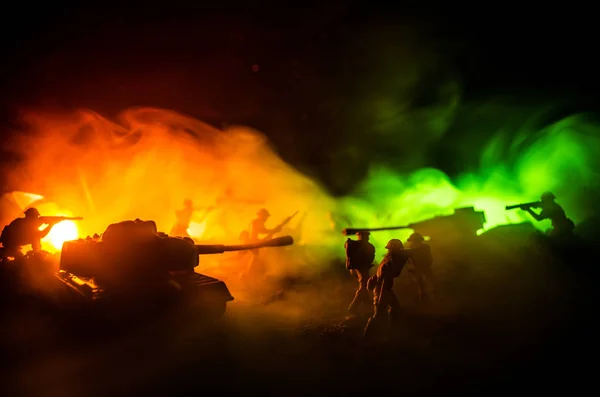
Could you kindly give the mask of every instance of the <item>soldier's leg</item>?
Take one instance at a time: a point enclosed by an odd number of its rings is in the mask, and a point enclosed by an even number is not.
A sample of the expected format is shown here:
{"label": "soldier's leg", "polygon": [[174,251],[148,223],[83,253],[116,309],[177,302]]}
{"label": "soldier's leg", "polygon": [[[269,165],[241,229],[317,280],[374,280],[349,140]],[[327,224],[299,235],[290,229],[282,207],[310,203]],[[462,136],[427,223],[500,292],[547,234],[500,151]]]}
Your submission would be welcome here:
{"label": "soldier's leg", "polygon": [[392,330],[396,327],[399,322],[400,316],[400,306],[396,295],[394,291],[390,289],[386,291],[386,301],[388,304],[389,309],[388,326],[388,330]]}
{"label": "soldier's leg", "polygon": [[426,289],[426,297],[428,301],[432,302],[435,298],[436,287],[435,276],[431,268],[426,268],[423,275],[424,277],[424,285]]}
{"label": "soldier's leg", "polygon": [[418,271],[414,271],[413,274],[413,278],[415,283],[417,287],[417,290],[419,303],[423,303],[425,295],[425,281],[423,275],[420,270]]}
{"label": "soldier's leg", "polygon": [[373,302],[374,300],[374,313],[372,317],[368,321],[365,327],[363,334],[363,338],[367,339],[371,339],[381,333],[381,332],[385,325],[386,321],[386,313],[387,304],[383,300],[379,302],[379,294],[374,292]]}
{"label": "soldier's leg", "polygon": [[358,283],[357,289],[356,289],[354,297],[348,308],[348,312],[352,315],[357,315],[359,314],[358,309],[359,306],[362,298],[361,297],[361,286],[360,273],[357,269],[353,269],[349,272],[355,277],[357,277]]}

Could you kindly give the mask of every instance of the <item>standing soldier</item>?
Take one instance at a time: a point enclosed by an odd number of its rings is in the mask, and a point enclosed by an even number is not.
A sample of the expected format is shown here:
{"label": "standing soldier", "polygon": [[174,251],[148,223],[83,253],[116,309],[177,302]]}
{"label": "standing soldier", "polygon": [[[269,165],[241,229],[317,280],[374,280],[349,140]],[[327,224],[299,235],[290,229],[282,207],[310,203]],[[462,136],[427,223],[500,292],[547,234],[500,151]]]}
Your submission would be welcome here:
{"label": "standing soldier", "polygon": [[359,308],[361,304],[370,305],[370,295],[367,289],[367,283],[369,276],[369,271],[373,266],[373,262],[375,258],[375,246],[369,242],[370,233],[366,231],[356,232],[357,240],[352,240],[348,238],[345,244],[346,256],[346,267],[352,275],[356,277],[358,281],[358,286],[353,300],[348,309],[351,316],[356,317],[360,316]]}
{"label": "standing soldier", "polygon": [[400,308],[398,300],[393,289],[394,278],[399,277],[402,270],[408,261],[410,253],[404,249],[403,244],[399,239],[391,239],[385,247],[388,251],[378,267],[376,274],[368,280],[368,289],[373,291],[374,316],[367,322],[363,335],[366,339],[370,339],[374,334],[378,334],[384,327],[386,323],[386,313],[389,309],[387,320],[388,330],[392,323],[396,322]]}
{"label": "standing soldier", "polygon": [[186,199],[183,203],[184,207],[183,209],[175,211],[176,219],[176,223],[171,231],[171,235],[182,237],[189,237],[187,230],[189,227],[194,211],[193,205],[191,199]]}
{"label": "standing soldier", "polygon": [[[418,290],[419,303],[431,302],[434,286],[433,286],[432,257],[431,247],[426,243],[423,237],[420,233],[414,233],[407,239],[407,245],[411,252],[410,262],[413,267],[408,270],[412,271],[414,282],[415,280]],[[427,292],[429,290],[429,295]]]}
{"label": "standing soldier", "polygon": [[[261,208],[257,213],[255,219],[251,222],[249,232],[248,234],[240,235],[240,238],[246,238],[249,243],[252,243],[272,238],[274,234],[279,233],[285,224],[281,224],[272,229],[266,227],[266,222],[271,215],[268,210]],[[258,249],[250,250],[250,262],[246,274],[241,274],[243,278],[247,274],[264,275],[266,270],[264,264],[261,260]]]}
{"label": "standing soldier", "polygon": [[532,211],[532,205],[525,205],[521,207],[521,209],[528,212],[532,217],[538,221],[542,221],[546,219],[550,219],[552,223],[552,228],[549,234],[550,237],[561,238],[567,238],[572,237],[575,226],[572,220],[567,217],[564,210],[559,204],[555,202],[556,196],[550,192],[546,192],[542,194],[539,206],[542,211],[538,214]]}

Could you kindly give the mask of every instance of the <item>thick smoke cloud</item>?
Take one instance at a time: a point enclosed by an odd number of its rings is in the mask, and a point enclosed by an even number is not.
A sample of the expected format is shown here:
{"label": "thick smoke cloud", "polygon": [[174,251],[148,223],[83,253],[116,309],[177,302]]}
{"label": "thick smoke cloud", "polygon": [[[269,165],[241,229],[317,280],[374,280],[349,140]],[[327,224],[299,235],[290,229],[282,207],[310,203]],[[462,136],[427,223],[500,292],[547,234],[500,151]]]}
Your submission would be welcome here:
{"label": "thick smoke cloud", "polygon": [[[318,253],[316,262],[323,263],[342,255],[340,230],[347,226],[375,226],[402,225],[439,215],[452,213],[453,208],[471,206],[486,212],[488,229],[501,224],[529,221],[529,217],[518,211],[504,212],[505,204],[536,200],[543,191],[552,190],[577,224],[594,215],[594,208],[588,204],[590,193],[598,190],[597,168],[600,149],[595,133],[598,128],[594,121],[581,115],[575,115],[545,126],[535,119],[517,131],[497,130],[481,155],[480,165],[451,178],[442,171],[432,168],[423,168],[403,173],[373,159],[368,176],[360,182],[354,192],[346,197],[334,199],[315,181],[309,179],[284,162],[261,133],[241,126],[221,131],[192,118],[170,110],[140,108],[124,111],[115,123],[90,110],[64,115],[35,113],[26,115],[27,128],[12,140],[11,147],[23,160],[6,173],[14,190],[28,191],[43,195],[71,213],[85,217],[79,229],[84,235],[102,232],[109,223],[136,218],[155,220],[161,230],[169,231],[174,222],[174,212],[185,198],[191,198],[198,208],[213,206],[225,192],[254,204],[231,204],[222,212],[204,219],[195,219],[205,230],[195,229],[199,241],[216,238],[223,242],[236,242],[241,230],[246,228],[258,208],[265,207],[274,215],[270,221],[274,225],[298,209],[302,212],[290,225],[299,245],[313,247]],[[388,239],[397,236],[404,238],[412,231],[378,233],[372,237],[379,247]],[[544,222],[535,224],[542,229],[550,226]],[[461,143],[456,141],[454,148],[461,148]]]}

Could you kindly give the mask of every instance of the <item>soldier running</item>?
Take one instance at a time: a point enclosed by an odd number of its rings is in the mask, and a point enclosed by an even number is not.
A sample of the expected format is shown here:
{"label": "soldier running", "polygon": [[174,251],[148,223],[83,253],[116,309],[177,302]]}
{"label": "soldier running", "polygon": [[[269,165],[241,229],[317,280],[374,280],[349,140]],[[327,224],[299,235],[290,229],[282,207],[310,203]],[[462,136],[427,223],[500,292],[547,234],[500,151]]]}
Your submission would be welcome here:
{"label": "soldier running", "polygon": [[[250,244],[251,243],[272,238],[275,234],[280,232],[284,225],[281,224],[271,230],[265,226],[266,222],[271,215],[265,208],[261,208],[257,213],[255,219],[251,222],[248,235],[244,236]],[[243,277],[247,274],[264,275],[266,270],[264,264],[261,260],[258,249],[250,251],[250,262],[247,271],[241,275]]]}
{"label": "soldier running", "polygon": [[[414,232],[407,240],[407,246],[411,251],[411,257],[409,261],[412,266],[409,269],[417,286],[419,302],[422,303],[430,302],[432,299],[434,284],[433,286],[434,276],[432,270],[432,260],[433,262],[431,248],[425,241],[423,236],[419,233]],[[428,295],[427,290],[431,290]]]}
{"label": "soldier running", "polygon": [[552,223],[552,228],[550,231],[549,236],[555,238],[567,238],[572,237],[575,226],[572,220],[567,217],[565,211],[559,204],[555,202],[556,196],[550,192],[546,192],[542,194],[540,203],[541,211],[539,214],[535,213],[530,205],[525,205],[520,208],[525,211],[526,211],[537,221],[542,221],[546,219],[550,219]]}
{"label": "soldier running", "polygon": [[399,277],[410,256],[409,252],[405,250],[402,242],[398,239],[391,239],[385,247],[388,251],[378,267],[376,275],[372,276],[368,281],[367,288],[373,291],[373,297],[374,313],[373,317],[369,319],[365,328],[363,336],[366,339],[370,339],[384,329],[386,324],[386,311],[390,310],[387,319],[388,331],[392,324],[396,322],[400,308],[398,300],[393,289],[394,278]]}
{"label": "soldier running", "polygon": [[353,300],[348,308],[348,311],[351,317],[360,317],[359,309],[361,304],[370,305],[370,294],[367,288],[367,282],[369,278],[369,271],[373,266],[373,262],[375,258],[375,246],[369,242],[370,233],[366,231],[356,232],[357,240],[353,240],[348,238],[345,244],[346,258],[346,267],[352,275],[356,277],[358,281],[358,286]]}

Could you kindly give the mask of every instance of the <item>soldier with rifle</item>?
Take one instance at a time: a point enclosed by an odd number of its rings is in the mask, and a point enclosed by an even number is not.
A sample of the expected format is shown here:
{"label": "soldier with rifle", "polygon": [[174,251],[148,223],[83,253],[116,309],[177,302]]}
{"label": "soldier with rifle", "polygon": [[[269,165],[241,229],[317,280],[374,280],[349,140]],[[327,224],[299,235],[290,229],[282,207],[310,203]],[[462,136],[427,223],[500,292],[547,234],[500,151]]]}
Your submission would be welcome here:
{"label": "soldier with rifle", "polygon": [[[23,246],[30,245],[34,253],[41,251],[41,240],[48,235],[54,225],[67,220],[81,220],[81,217],[47,216],[40,216],[39,211],[35,208],[29,208],[24,212],[25,217],[15,219],[3,229],[0,239],[4,248],[3,257],[13,257],[20,256],[20,251]],[[44,229],[40,230],[43,225],[47,225]]]}
{"label": "soldier with rifle", "polygon": [[[265,224],[268,219],[271,215],[265,208],[261,208],[257,213],[255,218],[251,223],[247,237],[246,235],[248,243],[253,243],[273,238],[273,236],[281,231],[285,225],[289,223],[298,213],[299,211],[296,212],[282,221],[279,225],[271,229],[267,228]],[[259,257],[259,250],[257,249],[251,251],[251,255],[249,267],[247,271],[249,273],[257,273],[264,274],[264,267]]]}
{"label": "soldier with rifle", "polygon": [[[548,219],[552,222],[552,228],[549,233],[549,236],[555,238],[567,238],[572,237],[575,226],[572,220],[567,217],[565,211],[559,204],[555,202],[556,196],[550,192],[546,192],[541,195],[541,200],[538,202],[533,202],[508,206],[507,205],[506,210],[510,210],[518,208],[527,212],[537,221],[542,221]],[[533,211],[532,208],[539,208],[542,210],[539,214]]]}
{"label": "soldier with rifle", "polygon": [[385,329],[386,323],[389,331],[390,326],[397,321],[400,308],[398,300],[393,289],[394,279],[400,276],[402,270],[409,259],[411,254],[410,250],[405,250],[402,242],[398,239],[391,239],[385,247],[388,251],[378,267],[376,274],[369,279],[367,285],[368,289],[373,292],[374,316],[367,321],[363,336],[366,339],[371,339],[374,335],[378,334]]}
{"label": "soldier with rifle", "polygon": [[370,294],[367,288],[367,282],[369,278],[369,272],[373,265],[376,251],[374,245],[369,242],[370,233],[367,231],[356,232],[357,240],[348,239],[345,243],[346,259],[346,269],[350,271],[350,274],[357,278],[358,286],[353,300],[348,308],[349,316],[356,317],[360,317],[359,309],[361,304],[370,305]]}

